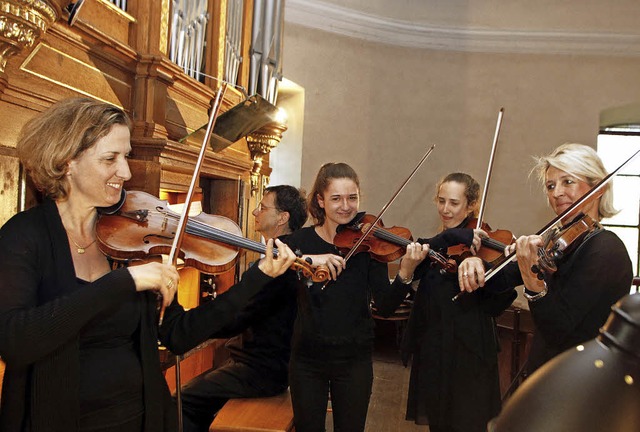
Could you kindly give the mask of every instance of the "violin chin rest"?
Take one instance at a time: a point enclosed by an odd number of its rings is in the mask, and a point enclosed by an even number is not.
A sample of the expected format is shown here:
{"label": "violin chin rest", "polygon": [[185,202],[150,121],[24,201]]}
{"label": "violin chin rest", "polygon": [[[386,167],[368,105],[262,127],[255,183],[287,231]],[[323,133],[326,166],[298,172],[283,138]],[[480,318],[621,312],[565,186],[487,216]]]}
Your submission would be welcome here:
{"label": "violin chin rest", "polygon": [[127,191],[123,188],[121,191],[121,196],[119,202],[111,206],[107,207],[98,207],[97,210],[99,214],[110,215],[112,215],[118,212],[123,205],[126,199],[127,195]]}

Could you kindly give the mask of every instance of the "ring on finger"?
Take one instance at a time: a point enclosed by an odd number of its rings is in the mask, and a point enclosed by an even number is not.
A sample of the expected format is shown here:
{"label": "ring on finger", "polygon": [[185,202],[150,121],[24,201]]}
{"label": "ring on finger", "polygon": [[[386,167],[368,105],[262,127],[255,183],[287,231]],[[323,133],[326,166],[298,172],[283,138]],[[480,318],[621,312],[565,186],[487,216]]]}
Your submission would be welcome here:
{"label": "ring on finger", "polygon": [[174,281],[171,279],[169,279],[168,283],[167,281],[167,286],[168,288],[172,288],[174,285]]}
{"label": "ring on finger", "polygon": [[466,277],[464,278],[468,277],[468,273],[466,271],[463,273],[463,277]]}

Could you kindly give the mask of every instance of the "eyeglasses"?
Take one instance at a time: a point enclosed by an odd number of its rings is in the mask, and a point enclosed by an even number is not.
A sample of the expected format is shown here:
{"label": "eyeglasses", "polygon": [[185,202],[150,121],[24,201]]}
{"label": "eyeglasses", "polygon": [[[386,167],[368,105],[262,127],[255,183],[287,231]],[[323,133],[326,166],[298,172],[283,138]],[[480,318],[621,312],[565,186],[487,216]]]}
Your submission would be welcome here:
{"label": "eyeglasses", "polygon": [[267,206],[261,203],[259,203],[256,208],[257,212],[261,212],[268,209],[276,209],[277,211],[281,211],[276,207]]}

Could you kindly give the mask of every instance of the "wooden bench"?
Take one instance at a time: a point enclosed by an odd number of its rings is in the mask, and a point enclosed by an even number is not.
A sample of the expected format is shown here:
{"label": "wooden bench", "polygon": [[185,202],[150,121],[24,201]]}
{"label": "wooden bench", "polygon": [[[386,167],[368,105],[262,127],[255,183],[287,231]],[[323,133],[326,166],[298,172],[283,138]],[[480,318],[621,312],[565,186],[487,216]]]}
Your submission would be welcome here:
{"label": "wooden bench", "polygon": [[209,428],[209,432],[294,432],[293,414],[290,393],[288,389],[281,394],[273,397],[259,398],[230,399],[218,413]]}

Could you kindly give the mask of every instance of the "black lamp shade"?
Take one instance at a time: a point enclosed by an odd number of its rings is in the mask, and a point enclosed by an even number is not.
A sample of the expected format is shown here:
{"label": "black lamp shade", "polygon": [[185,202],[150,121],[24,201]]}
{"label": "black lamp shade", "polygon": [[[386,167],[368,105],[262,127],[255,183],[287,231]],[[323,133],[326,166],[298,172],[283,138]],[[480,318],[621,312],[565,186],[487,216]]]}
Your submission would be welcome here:
{"label": "black lamp shade", "polygon": [[569,350],[553,359],[531,375],[508,401],[499,416],[488,424],[487,431],[495,432],[640,432],[640,294],[626,296],[612,308],[612,312],[597,338],[585,344]]}

